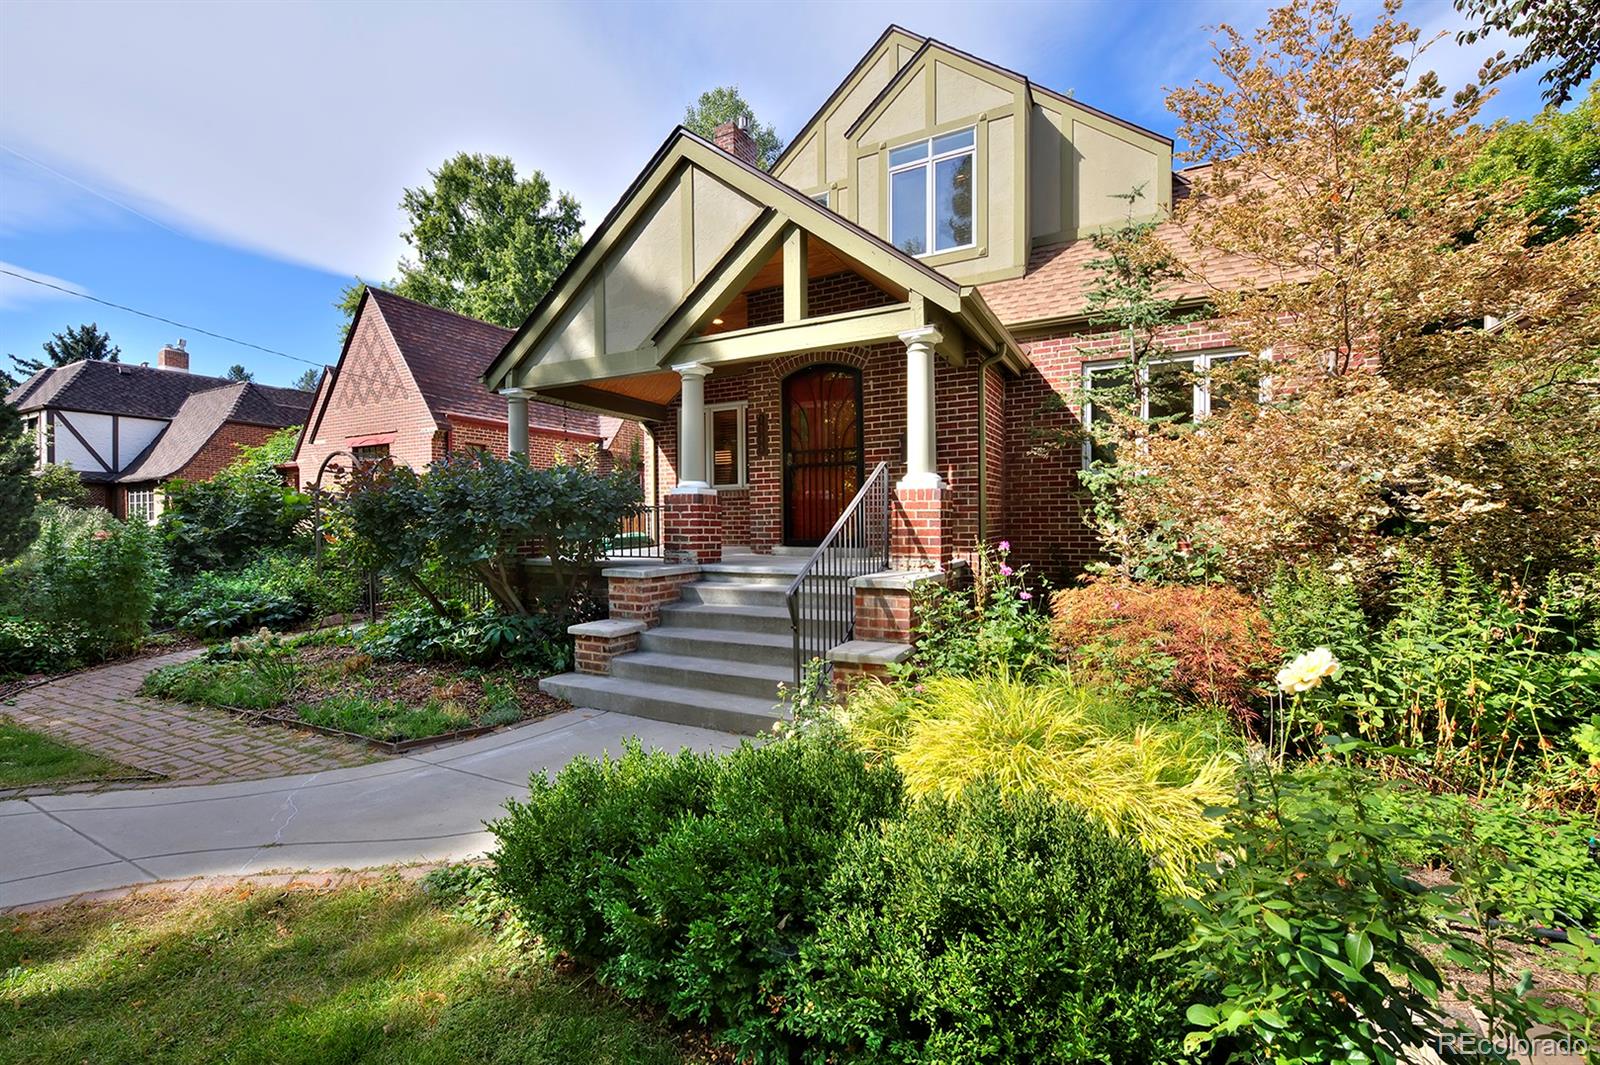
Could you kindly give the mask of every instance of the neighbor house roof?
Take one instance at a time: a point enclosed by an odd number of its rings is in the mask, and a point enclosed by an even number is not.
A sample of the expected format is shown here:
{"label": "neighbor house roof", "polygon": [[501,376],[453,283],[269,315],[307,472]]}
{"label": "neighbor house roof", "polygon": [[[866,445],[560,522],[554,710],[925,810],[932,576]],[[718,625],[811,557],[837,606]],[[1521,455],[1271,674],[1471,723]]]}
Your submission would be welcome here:
{"label": "neighbor house roof", "polygon": [[[449,415],[504,422],[508,414],[505,399],[483,388],[478,375],[514,336],[511,330],[371,287],[368,292],[379,310],[434,418],[442,422]],[[534,400],[528,403],[530,428],[600,439],[603,434],[594,414]]]}
{"label": "neighbor house roof", "polygon": [[312,395],[306,392],[240,382],[197,392],[188,397],[159,436],[117,479],[123,483],[165,479],[177,475],[226,424],[240,424],[278,428],[302,423],[309,412]]}
{"label": "neighbor house roof", "polygon": [[165,369],[101,361],[82,361],[39,371],[8,394],[6,401],[22,412],[51,409],[161,420],[168,423],[147,449],[118,475],[80,471],[84,479],[123,482],[169,478],[183,468],[224,424],[235,423],[274,429],[303,423],[314,399],[309,392]]}

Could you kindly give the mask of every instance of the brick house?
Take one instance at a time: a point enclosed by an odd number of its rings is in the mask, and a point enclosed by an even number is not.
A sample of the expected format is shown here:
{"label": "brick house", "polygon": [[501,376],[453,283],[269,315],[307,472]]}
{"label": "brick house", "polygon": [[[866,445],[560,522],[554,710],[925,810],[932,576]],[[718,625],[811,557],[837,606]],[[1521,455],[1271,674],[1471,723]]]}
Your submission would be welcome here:
{"label": "brick house", "polygon": [[[479,387],[475,378],[485,362],[505,346],[512,331],[370,287],[362,298],[336,366],[325,368],[293,458],[284,473],[303,488],[314,485],[324,465],[335,466],[340,458],[383,459],[418,469],[451,452],[480,448],[505,458],[511,445],[506,402]],[[565,404],[534,402],[526,404],[526,453],[540,467],[588,454],[605,470],[639,452],[642,432],[637,423]]]}
{"label": "brick house", "polygon": [[[612,620],[578,631],[581,674],[551,682],[552,689],[584,704],[742,728],[770,714],[772,682],[793,675],[802,659],[826,653],[839,671],[876,668],[905,654],[911,590],[919,579],[938,579],[977,544],[1010,540],[1016,558],[1055,580],[1080,570],[1097,550],[1084,516],[1082,447],[1039,448],[1041,430],[1072,430],[1093,414],[1078,407],[1083,382],[1123,364],[1125,339],[1095,332],[1084,315],[1094,235],[1129,220],[1129,192],[1142,189],[1133,218],[1163,221],[1191,181],[1172,167],[1172,140],[937,41],[890,26],[765,172],[757,167],[750,133],[730,123],[708,141],[680,128],[666,139],[540,305],[482,372],[485,387],[515,403],[553,399],[643,421],[657,466],[669,565],[649,574],[612,573]],[[1151,387],[1167,414],[1203,418],[1210,407],[1206,371],[1243,354],[1214,321],[1173,330],[1172,387]],[[846,601],[814,648],[805,630],[830,595]],[[820,584],[824,569],[845,570],[853,557],[871,560],[879,572],[851,572],[847,586]],[[716,586],[744,581],[743,594]]]}
{"label": "brick house", "polygon": [[260,446],[276,431],[303,423],[313,399],[309,392],[188,373],[189,355],[183,339],[159,352],[156,367],[99,361],[82,361],[39,371],[12,391],[5,400],[19,411],[35,437],[38,465],[70,464],[84,482],[92,502],[120,517],[140,516],[153,521],[163,505],[159,486],[171,480],[207,480],[237,459],[239,446]]}

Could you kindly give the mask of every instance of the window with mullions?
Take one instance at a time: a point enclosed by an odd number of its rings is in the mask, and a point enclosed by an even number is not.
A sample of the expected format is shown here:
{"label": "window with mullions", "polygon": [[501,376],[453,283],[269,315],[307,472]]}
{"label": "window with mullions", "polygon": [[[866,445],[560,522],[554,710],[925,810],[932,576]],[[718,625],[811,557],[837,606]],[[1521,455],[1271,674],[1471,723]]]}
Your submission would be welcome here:
{"label": "window with mullions", "polygon": [[1084,367],[1084,398],[1081,417],[1085,428],[1084,463],[1115,460],[1114,449],[1093,439],[1095,426],[1108,427],[1115,409],[1135,413],[1144,421],[1184,424],[1218,414],[1239,401],[1259,402],[1265,379],[1258,360],[1241,361],[1243,352],[1225,351],[1166,358],[1147,365],[1142,374],[1144,387],[1135,391],[1131,369],[1125,361],[1091,364]]}
{"label": "window with mullions", "polygon": [[975,126],[894,148],[889,151],[889,188],[890,240],[896,246],[912,255],[933,254],[971,246],[974,242]]}

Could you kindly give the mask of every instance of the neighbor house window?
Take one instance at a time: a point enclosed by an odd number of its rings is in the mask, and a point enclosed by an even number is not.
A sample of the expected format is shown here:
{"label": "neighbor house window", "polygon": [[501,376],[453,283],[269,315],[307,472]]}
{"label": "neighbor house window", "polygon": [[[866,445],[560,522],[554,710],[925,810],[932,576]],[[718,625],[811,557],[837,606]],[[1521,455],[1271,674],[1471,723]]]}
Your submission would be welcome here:
{"label": "neighbor house window", "polygon": [[388,459],[390,452],[389,444],[379,444],[358,446],[352,449],[352,454],[358,463],[364,465],[379,463]]}
{"label": "neighbor house window", "polygon": [[737,488],[746,485],[745,403],[710,405],[706,410],[707,467],[712,488]]}
{"label": "neighbor house window", "polygon": [[890,237],[895,246],[912,255],[932,254],[972,246],[975,238],[973,199],[975,176],[975,128],[968,128],[890,149],[889,158]]}
{"label": "neighbor house window", "polygon": [[815,202],[825,207],[830,207],[830,190],[823,190],[822,192],[814,194],[810,197]]}
{"label": "neighbor house window", "polygon": [[131,520],[136,518],[152,524],[159,515],[159,510],[157,490],[153,487],[131,488],[127,490],[127,518]]}
{"label": "neighbor house window", "polygon": [[[1195,421],[1221,412],[1241,400],[1259,403],[1265,379],[1255,368],[1262,363],[1252,359],[1247,373],[1241,371],[1242,352],[1231,350],[1170,357],[1151,362],[1143,369],[1143,386],[1136,398],[1130,366],[1123,360],[1086,365],[1084,369],[1084,398],[1081,418],[1086,429],[1110,424],[1108,409],[1119,405],[1130,409],[1137,397],[1139,418],[1180,424]],[[1084,462],[1113,459],[1110,449],[1087,438],[1084,444]],[[1095,410],[1095,395],[1102,396],[1100,413]]]}

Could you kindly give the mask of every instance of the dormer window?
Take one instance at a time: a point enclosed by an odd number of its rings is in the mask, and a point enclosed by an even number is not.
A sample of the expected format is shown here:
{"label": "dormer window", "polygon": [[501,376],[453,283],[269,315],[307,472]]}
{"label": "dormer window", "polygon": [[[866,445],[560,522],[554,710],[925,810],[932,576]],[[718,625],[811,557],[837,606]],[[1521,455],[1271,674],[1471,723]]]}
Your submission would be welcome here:
{"label": "dormer window", "polygon": [[975,237],[973,198],[975,179],[975,128],[971,127],[890,149],[889,160],[890,238],[894,245],[912,255],[934,254],[973,246]]}

